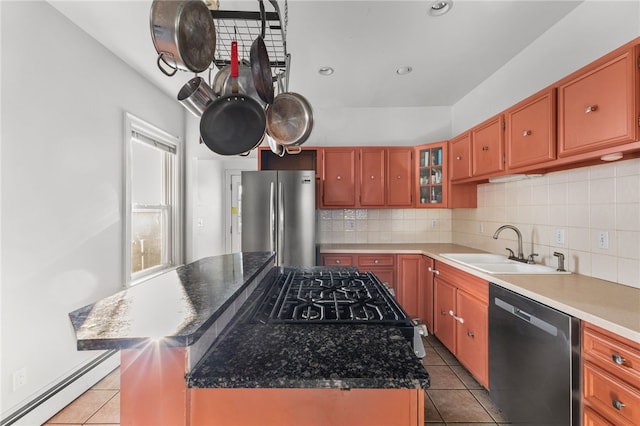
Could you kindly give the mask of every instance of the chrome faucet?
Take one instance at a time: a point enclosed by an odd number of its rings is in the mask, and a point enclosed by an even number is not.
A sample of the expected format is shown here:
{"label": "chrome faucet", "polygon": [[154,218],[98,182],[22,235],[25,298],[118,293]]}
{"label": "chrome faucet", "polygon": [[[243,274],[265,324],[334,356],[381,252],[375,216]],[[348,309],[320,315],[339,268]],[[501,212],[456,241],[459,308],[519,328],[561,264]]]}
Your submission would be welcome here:
{"label": "chrome faucet", "polygon": [[510,253],[509,259],[521,261],[526,262],[524,257],[522,239],[522,235],[518,228],[512,225],[501,225],[495,232],[493,236],[494,239],[498,239],[500,232],[505,229],[511,229],[517,234],[518,242],[518,251],[517,258],[514,254],[512,250],[508,249]]}

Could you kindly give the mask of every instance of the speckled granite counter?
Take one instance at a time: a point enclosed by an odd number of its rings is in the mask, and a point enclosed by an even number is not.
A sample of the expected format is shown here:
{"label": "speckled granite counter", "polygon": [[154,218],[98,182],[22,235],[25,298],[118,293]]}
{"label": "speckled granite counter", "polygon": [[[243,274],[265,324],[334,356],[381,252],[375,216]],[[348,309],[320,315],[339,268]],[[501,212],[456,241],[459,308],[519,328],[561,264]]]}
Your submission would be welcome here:
{"label": "speckled granite counter", "polygon": [[320,246],[320,253],[373,253],[423,254],[499,285],[580,319],[584,320],[634,341],[640,342],[640,289],[590,277],[575,274],[561,275],[493,275],[481,272],[440,256],[441,253],[483,252],[479,250],[455,244],[433,243],[391,244],[326,244]]}
{"label": "speckled granite counter", "polygon": [[396,327],[358,325],[268,325],[243,323],[237,325],[206,354],[201,362],[187,379],[188,387],[249,388],[375,388],[386,389],[395,388],[424,389],[429,386],[429,375],[425,370],[420,359],[415,356],[410,346]]}
{"label": "speckled granite counter", "polygon": [[249,284],[262,273],[268,272],[273,264],[274,254],[269,252],[254,252],[233,254],[204,258],[161,275],[70,313],[69,317],[75,330],[78,350],[111,349],[130,348],[153,339],[162,338],[165,345],[186,346],[193,344],[243,293]]}

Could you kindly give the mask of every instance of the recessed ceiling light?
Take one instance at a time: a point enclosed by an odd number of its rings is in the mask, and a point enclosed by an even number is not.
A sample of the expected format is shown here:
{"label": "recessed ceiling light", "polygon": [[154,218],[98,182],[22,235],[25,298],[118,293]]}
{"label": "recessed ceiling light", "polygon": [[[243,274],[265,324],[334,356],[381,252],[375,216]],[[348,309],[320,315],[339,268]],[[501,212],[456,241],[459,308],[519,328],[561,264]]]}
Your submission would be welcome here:
{"label": "recessed ceiling light", "polygon": [[412,73],[412,67],[410,66],[405,66],[397,69],[396,72],[399,75],[405,75],[410,73],[411,71]]}
{"label": "recessed ceiling light", "polygon": [[334,73],[334,69],[332,67],[324,66],[326,67],[321,67],[318,71],[319,74],[323,76],[329,76],[333,74]]}
{"label": "recessed ceiling light", "polygon": [[435,0],[428,9],[428,13],[433,16],[439,16],[443,15],[449,11],[453,6],[453,0]]}

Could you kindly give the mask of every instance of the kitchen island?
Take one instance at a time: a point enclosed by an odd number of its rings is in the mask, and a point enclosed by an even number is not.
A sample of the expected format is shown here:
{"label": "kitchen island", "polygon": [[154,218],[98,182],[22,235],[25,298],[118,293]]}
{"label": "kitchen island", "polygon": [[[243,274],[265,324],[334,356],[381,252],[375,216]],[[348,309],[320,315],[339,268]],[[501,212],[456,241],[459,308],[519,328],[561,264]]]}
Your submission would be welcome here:
{"label": "kitchen island", "polygon": [[274,267],[272,253],[242,253],[203,259],[187,265],[73,312],[70,316],[78,341],[78,350],[121,349],[121,425],[155,424],[160,425],[275,424],[423,424],[424,390],[429,384],[429,376],[400,331],[393,327],[334,324],[259,324],[246,322],[246,315],[279,268]]}

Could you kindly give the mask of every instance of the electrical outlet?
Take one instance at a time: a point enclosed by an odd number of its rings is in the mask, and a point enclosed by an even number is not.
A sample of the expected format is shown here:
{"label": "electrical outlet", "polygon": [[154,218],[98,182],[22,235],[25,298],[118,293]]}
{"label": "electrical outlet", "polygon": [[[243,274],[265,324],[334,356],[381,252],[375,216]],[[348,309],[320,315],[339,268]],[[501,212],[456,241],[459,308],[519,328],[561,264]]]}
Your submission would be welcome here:
{"label": "electrical outlet", "polygon": [[555,232],[555,242],[558,244],[565,244],[565,230],[561,228],[557,228]]}
{"label": "electrical outlet", "polygon": [[26,367],[23,367],[13,372],[13,391],[15,391],[26,384],[27,378],[26,371]]}
{"label": "electrical outlet", "polygon": [[432,219],[431,224],[432,229],[438,228],[437,227],[437,221],[436,219]]}
{"label": "electrical outlet", "polygon": [[598,234],[598,248],[601,249],[609,249],[609,233],[606,231],[600,231]]}
{"label": "electrical outlet", "polygon": [[482,235],[484,232],[484,225],[485,224],[481,223],[479,225],[479,231]]}

